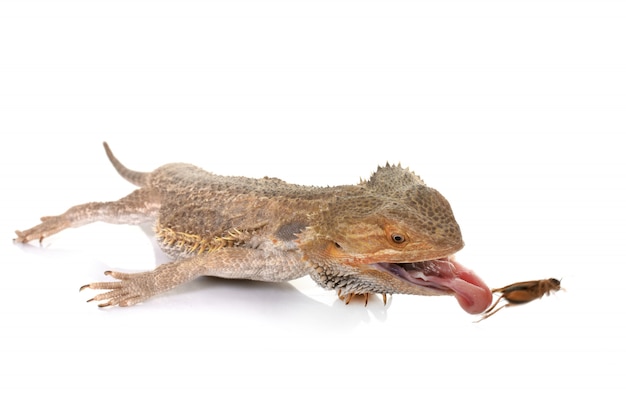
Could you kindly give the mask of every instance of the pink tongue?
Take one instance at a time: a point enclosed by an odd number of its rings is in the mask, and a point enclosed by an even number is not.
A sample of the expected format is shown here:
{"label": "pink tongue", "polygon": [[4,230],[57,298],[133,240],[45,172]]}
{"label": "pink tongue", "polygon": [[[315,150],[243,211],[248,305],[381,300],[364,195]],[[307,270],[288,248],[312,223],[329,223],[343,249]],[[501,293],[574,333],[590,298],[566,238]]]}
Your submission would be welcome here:
{"label": "pink tongue", "polygon": [[455,297],[463,309],[467,312],[473,314],[477,314],[481,313],[488,308],[492,301],[493,296],[490,288],[476,275],[470,270],[465,268],[453,259],[448,259],[444,260],[432,260],[444,269],[451,266],[448,264],[442,264],[448,262],[452,263],[454,276],[450,278],[436,278],[440,284],[454,291]]}

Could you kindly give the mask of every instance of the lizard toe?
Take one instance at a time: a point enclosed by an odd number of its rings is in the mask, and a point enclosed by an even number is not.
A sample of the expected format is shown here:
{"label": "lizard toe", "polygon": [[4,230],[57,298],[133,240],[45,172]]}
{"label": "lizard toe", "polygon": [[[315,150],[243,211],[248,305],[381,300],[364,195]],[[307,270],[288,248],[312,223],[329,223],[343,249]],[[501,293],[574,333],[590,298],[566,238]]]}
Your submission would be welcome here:
{"label": "lizard toe", "polygon": [[125,273],[114,271],[106,271],[105,275],[115,278],[118,281],[106,282],[96,282],[85,285],[80,288],[80,292],[86,289],[101,290],[109,290],[95,296],[86,302],[101,302],[97,305],[101,307],[118,306],[123,307],[130,306],[141,302],[154,295],[154,290],[151,285],[148,273]]}

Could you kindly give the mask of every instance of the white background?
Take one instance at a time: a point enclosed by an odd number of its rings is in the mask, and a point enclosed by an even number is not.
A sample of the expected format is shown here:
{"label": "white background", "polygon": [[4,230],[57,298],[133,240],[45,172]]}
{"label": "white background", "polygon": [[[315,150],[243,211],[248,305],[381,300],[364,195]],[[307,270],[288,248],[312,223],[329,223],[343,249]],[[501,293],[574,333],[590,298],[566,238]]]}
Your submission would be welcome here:
{"label": "white background", "polygon": [[[82,396],[126,396],[158,392],[189,396],[192,389],[206,396],[227,396],[235,393],[324,396],[436,395],[483,393],[489,396],[624,396],[624,270],[626,165],[621,138],[626,131],[626,7],[622,1],[156,1],[0,1],[0,173],[2,192],[0,211],[0,395],[13,396],[73,390]],[[518,308],[509,308],[479,325],[450,297],[394,296],[387,308],[380,301],[346,306],[306,277],[286,285],[201,279],[135,307],[101,310],[87,301],[92,292],[78,293],[78,286],[103,279],[105,269],[147,270],[164,261],[141,228],[98,224],[64,232],[43,242],[43,246],[13,244],[14,230],[32,227],[40,216],[60,213],[80,202],[118,199],[134,189],[109,166],[100,143],[106,139],[126,166],[146,172],[168,162],[185,161],[220,174],[276,177],[299,184],[330,185],[355,183],[389,160],[409,167],[449,198],[467,244],[456,257],[494,287],[519,281],[555,277],[568,290]]]}

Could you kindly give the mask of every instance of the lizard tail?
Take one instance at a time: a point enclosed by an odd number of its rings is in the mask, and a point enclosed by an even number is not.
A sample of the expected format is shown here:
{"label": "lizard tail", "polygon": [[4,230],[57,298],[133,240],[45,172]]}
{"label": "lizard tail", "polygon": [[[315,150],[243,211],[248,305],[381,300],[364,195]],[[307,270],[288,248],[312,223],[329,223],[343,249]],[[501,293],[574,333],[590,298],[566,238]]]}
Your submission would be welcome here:
{"label": "lizard tail", "polygon": [[125,179],[131,183],[137,186],[142,187],[147,185],[147,180],[150,173],[140,172],[134,171],[127,168],[114,156],[111,150],[106,142],[103,142],[104,147],[108,158],[118,173]]}

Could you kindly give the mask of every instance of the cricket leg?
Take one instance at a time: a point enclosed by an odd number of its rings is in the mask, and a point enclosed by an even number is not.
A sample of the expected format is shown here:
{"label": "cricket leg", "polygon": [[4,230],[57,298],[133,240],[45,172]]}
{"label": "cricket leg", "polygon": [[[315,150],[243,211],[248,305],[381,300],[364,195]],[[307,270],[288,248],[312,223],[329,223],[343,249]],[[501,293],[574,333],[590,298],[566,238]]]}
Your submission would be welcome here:
{"label": "cricket leg", "polygon": [[288,280],[303,276],[306,272],[306,268],[302,263],[300,254],[288,252],[273,256],[268,256],[264,251],[246,248],[224,248],[211,252],[207,252],[194,257],[182,259],[161,265],[152,271],[136,273],[125,273],[106,270],[105,274],[118,280],[110,282],[95,282],[81,287],[81,291],[85,289],[110,290],[97,295],[88,301],[99,301],[99,307],[105,307],[117,305],[123,307],[132,305],[142,302],[151,297],[167,291],[201,276],[217,276],[225,278],[247,279],[267,281],[281,281]]}
{"label": "cricket leg", "polygon": [[504,296],[500,296],[488,309],[483,312],[484,314],[488,314],[489,313],[494,309]]}
{"label": "cricket leg", "polygon": [[118,224],[136,224],[155,219],[160,205],[156,196],[146,189],[138,189],[129,195],[117,201],[107,202],[95,202],[78,205],[71,208],[61,215],[56,216],[42,217],[39,225],[23,231],[16,231],[17,236],[16,241],[22,243],[37,240],[41,241],[45,238],[71,227],[78,227],[92,222],[101,221]]}
{"label": "cricket leg", "polygon": [[507,304],[501,306],[494,310],[492,306],[491,312],[485,312],[481,319],[480,319],[474,322],[477,323],[486,319],[492,316],[502,309],[508,307],[512,305],[511,303],[507,303]]}

